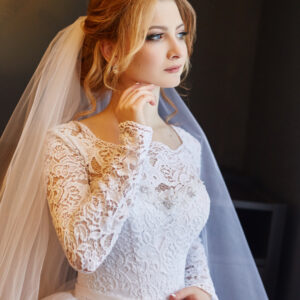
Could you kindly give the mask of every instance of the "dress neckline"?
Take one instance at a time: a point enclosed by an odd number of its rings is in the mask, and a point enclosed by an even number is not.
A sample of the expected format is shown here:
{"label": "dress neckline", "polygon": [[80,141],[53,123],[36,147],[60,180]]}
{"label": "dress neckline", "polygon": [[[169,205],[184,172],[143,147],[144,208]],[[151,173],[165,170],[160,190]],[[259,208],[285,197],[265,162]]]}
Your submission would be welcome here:
{"label": "dress neckline", "polygon": [[[181,142],[181,143],[177,148],[173,149],[169,147],[169,146],[162,142],[153,140],[151,141],[151,145],[155,145],[156,144],[164,148],[169,151],[174,153],[178,152],[182,149],[184,145],[183,138],[178,127],[172,124],[169,125],[173,128],[173,129],[177,135]],[[81,122],[75,120],[71,121],[75,123],[82,129],[91,137],[96,141],[98,141],[104,144],[106,144],[114,147],[118,147],[121,145],[119,144],[113,143],[102,139],[96,136],[88,126]]]}

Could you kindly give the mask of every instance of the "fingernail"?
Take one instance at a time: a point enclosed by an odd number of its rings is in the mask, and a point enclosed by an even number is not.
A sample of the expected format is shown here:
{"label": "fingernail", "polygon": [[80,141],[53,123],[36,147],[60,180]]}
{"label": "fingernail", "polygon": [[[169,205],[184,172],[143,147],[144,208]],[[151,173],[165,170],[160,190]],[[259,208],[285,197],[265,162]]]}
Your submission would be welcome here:
{"label": "fingernail", "polygon": [[175,300],[177,297],[175,296],[177,295],[173,293],[169,296],[172,296]]}

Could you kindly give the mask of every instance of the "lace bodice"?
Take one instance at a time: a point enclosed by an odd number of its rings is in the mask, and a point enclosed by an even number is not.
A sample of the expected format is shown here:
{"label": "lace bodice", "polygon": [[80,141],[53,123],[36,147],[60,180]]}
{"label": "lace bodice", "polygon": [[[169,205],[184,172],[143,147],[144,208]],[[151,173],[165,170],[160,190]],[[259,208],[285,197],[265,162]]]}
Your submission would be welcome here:
{"label": "lace bodice", "polygon": [[127,121],[119,124],[120,134],[120,144],[109,143],[98,138],[83,123],[72,121],[55,127],[47,133],[45,172],[47,183],[47,197],[55,229],[66,256],[72,267],[79,271],[76,286],[97,293],[129,299],[166,299],[172,293],[187,286],[197,286],[213,296],[213,300],[218,300],[210,275],[206,257],[201,239],[199,235],[209,216],[210,200],[204,184],[199,178],[200,170],[200,143],[182,128],[172,125],[183,143],[175,150],[160,142],[152,140],[153,128],[131,121]]}

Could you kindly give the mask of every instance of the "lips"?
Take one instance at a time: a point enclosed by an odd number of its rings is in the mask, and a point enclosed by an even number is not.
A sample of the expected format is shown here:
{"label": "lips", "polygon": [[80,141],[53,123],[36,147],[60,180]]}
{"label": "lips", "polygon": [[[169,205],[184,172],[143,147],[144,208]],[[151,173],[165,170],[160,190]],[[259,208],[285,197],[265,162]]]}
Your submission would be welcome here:
{"label": "lips", "polygon": [[165,69],[165,71],[173,71],[178,69],[183,65],[177,65],[173,66],[169,68]]}

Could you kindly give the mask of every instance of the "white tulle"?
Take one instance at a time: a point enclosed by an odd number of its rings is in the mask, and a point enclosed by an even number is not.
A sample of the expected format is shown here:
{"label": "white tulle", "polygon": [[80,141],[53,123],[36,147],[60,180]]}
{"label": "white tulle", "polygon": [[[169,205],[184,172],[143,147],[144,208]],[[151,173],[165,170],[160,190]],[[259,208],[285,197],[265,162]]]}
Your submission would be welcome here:
{"label": "white tulle", "polygon": [[[51,43],[20,100],[1,138],[1,178],[6,180],[2,186],[2,192],[0,212],[0,234],[1,238],[0,255],[0,291],[1,299],[37,299],[41,283],[40,295],[44,295],[52,290],[56,290],[61,284],[67,280],[68,270],[63,257],[63,253],[55,235],[50,219],[46,199],[46,186],[43,180],[43,170],[44,142],[48,129],[64,121],[70,120],[83,103],[79,81],[78,66],[80,59],[80,51],[84,36],[83,32],[80,27],[84,18],[80,18],[75,23],[59,33]],[[42,267],[48,267],[41,277]]]}

